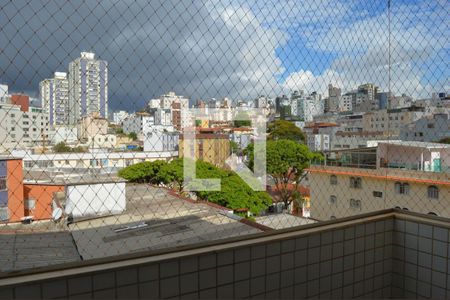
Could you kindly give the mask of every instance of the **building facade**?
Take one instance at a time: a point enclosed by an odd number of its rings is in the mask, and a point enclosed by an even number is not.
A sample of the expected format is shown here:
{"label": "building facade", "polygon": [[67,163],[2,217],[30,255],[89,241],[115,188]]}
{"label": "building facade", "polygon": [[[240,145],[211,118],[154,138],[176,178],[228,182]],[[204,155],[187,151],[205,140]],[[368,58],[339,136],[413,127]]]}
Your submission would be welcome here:
{"label": "building facade", "polygon": [[98,112],[102,117],[107,118],[108,116],[108,65],[106,61],[95,59],[95,53],[81,52],[81,56],[73,61],[69,65],[69,72],[68,76],[69,80],[69,105],[70,109],[69,124],[76,124],[80,118],[94,112]]}
{"label": "building facade", "polygon": [[450,138],[450,119],[448,114],[433,114],[435,115],[423,117],[411,123],[404,126],[400,131],[399,139],[403,140],[408,141],[437,142],[445,138]]}
{"label": "building facade", "polygon": [[47,113],[49,120],[50,125],[69,125],[69,116],[71,109],[69,106],[69,88],[67,76],[67,73],[61,72],[54,72],[54,78],[44,80],[40,82],[39,87],[39,92],[42,105],[43,109]]}
{"label": "building facade", "polygon": [[136,112],[138,113],[131,114],[124,120],[122,124],[124,134],[129,134],[133,132],[139,135],[139,134],[143,134],[144,131],[149,128],[155,124],[155,120],[153,115],[152,117],[149,113],[143,112]]}
{"label": "building facade", "polygon": [[14,149],[19,149],[41,145],[48,139],[48,118],[41,108],[29,107],[29,111],[23,112],[20,105],[4,104],[0,104],[0,120],[2,120],[2,127],[0,131],[0,152],[8,152]]}
{"label": "building facade", "polygon": [[376,158],[370,166],[364,163],[356,164],[352,167],[323,165],[319,166],[311,166],[309,170],[309,179],[311,194],[311,217],[321,220],[326,220],[343,217],[390,208],[396,208],[445,217],[450,217],[450,179],[449,175],[450,157],[450,146],[437,144],[423,143],[412,144],[405,142],[380,142],[377,147]]}

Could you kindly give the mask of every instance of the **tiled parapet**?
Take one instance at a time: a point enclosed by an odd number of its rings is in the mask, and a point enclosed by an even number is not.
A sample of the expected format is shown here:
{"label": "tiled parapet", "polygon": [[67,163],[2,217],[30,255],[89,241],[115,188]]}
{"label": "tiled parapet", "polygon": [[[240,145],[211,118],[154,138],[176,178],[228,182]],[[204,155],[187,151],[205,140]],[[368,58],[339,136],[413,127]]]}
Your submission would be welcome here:
{"label": "tiled parapet", "polygon": [[44,272],[0,279],[0,298],[52,298],[69,297],[92,298],[255,298],[355,298],[422,297],[449,297],[449,265],[450,261],[449,230],[442,221],[427,217],[421,217],[394,211],[386,211],[375,214],[303,227],[293,230],[286,230],[275,233],[254,235],[244,239],[235,239],[220,243],[211,243],[167,253],[162,252],[126,258],[117,261],[83,266],[77,265],[61,270]]}

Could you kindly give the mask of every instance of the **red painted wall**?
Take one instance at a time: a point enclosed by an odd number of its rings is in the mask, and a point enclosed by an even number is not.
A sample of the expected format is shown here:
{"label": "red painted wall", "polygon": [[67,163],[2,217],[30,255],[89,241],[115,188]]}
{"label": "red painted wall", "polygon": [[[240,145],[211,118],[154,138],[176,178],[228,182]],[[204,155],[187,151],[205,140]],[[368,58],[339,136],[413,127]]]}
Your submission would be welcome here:
{"label": "red painted wall", "polygon": [[52,204],[54,193],[64,191],[65,187],[61,185],[55,185],[33,184],[24,184],[23,195],[24,200],[31,198],[35,200],[35,208],[32,210],[25,210],[25,216],[33,216],[33,220],[52,219]]}
{"label": "red painted wall", "polygon": [[23,186],[23,177],[22,160],[19,159],[15,160],[7,160],[7,177],[8,203],[8,207],[10,214],[9,222],[16,222],[20,221],[24,216]]}
{"label": "red painted wall", "polygon": [[16,105],[20,105],[23,112],[28,112],[29,108],[29,96],[27,95],[18,94],[14,94],[10,96],[11,102],[11,103]]}

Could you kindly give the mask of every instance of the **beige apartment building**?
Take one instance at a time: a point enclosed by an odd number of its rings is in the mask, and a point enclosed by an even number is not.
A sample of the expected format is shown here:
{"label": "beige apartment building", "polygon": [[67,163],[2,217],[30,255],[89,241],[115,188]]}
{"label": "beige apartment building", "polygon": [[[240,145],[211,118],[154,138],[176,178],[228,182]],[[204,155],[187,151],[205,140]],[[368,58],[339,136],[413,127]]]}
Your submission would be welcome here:
{"label": "beige apartment building", "polygon": [[333,164],[310,166],[309,171],[309,177],[311,196],[311,217],[320,220],[325,220],[355,215],[390,208],[400,208],[406,210],[446,217],[450,217],[450,145],[414,142],[390,142],[388,143],[379,143],[375,153],[371,157],[370,153],[350,152],[345,153],[347,163],[334,162]]}
{"label": "beige apartment building", "polygon": [[393,136],[399,135],[400,131],[402,127],[423,117],[426,113],[424,107],[417,107],[414,106],[410,107],[394,109],[384,109],[367,113],[363,115],[363,131],[380,131]]}
{"label": "beige apartment building", "polygon": [[[220,129],[210,128],[197,128],[195,135],[195,150],[194,154],[195,159],[202,160],[210,163],[220,167],[225,167],[225,161],[230,155],[230,143],[229,134],[226,134],[220,131]],[[179,141],[179,157],[184,157],[184,151],[185,135],[181,134]]]}

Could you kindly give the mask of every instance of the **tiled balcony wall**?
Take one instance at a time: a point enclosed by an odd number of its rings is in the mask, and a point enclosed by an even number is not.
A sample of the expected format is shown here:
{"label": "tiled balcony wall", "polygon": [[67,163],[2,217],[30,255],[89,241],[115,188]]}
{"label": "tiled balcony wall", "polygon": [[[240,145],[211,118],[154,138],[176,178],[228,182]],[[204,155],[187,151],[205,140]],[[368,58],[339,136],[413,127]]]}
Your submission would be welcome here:
{"label": "tiled balcony wall", "polygon": [[[406,214],[391,211],[365,218],[351,218],[344,222],[328,222],[323,225],[314,225],[295,231],[285,231],[280,234],[270,235],[268,240],[262,241],[254,236],[245,241],[218,244],[200,254],[186,254],[182,252],[172,258],[146,263],[136,263],[132,266],[124,266],[89,272],[82,272],[77,275],[66,275],[47,280],[43,278],[25,283],[18,281],[0,288],[0,298],[105,298],[298,298],[342,298],[437,297],[441,298],[450,297],[450,280],[449,231],[442,222],[435,226],[432,218],[413,218]],[[0,279],[0,284],[8,283],[7,279]],[[237,244],[230,247],[230,243]]]}

